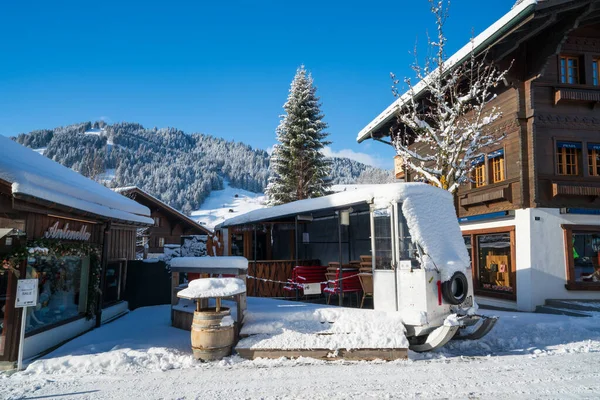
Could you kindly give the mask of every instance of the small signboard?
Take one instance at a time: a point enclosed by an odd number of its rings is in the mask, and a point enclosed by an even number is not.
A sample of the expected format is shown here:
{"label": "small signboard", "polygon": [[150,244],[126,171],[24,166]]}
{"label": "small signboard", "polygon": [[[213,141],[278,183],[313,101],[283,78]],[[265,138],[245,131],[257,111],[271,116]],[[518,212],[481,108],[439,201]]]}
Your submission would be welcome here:
{"label": "small signboard", "polygon": [[412,269],[412,265],[411,260],[401,260],[399,264],[399,269],[402,270],[406,270],[410,271]]}
{"label": "small signboard", "polygon": [[309,284],[305,284],[303,285],[303,289],[304,295],[316,295],[321,294],[321,284],[319,283],[311,283]]}
{"label": "small signboard", "polygon": [[19,279],[17,282],[17,286],[16,301],[15,308],[31,307],[37,305],[38,295],[38,279]]}

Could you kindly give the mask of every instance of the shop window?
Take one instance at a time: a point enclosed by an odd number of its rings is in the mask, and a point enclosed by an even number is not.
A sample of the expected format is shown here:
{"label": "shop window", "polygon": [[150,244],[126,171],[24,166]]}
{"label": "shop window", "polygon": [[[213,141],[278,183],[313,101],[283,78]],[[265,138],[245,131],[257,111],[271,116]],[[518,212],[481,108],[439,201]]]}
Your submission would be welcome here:
{"label": "shop window", "polygon": [[581,148],[581,143],[575,142],[559,142],[557,144],[557,173],[560,175],[575,176],[579,175],[579,168]]}
{"label": "shop window", "polygon": [[391,209],[387,209],[373,210],[373,217],[374,231],[375,247],[374,251],[375,259],[375,269],[392,269],[393,253],[392,248],[393,244],[392,239],[392,222]]}
{"label": "shop window", "polygon": [[497,183],[501,182],[505,180],[505,172],[504,151],[505,150],[501,149],[488,154],[488,159],[491,165],[491,183]]}
{"label": "shop window", "polygon": [[600,289],[600,227],[586,226],[576,226],[562,225],[566,232],[565,250],[567,258],[567,288],[576,289],[586,289],[595,288]]}
{"label": "shop window", "polygon": [[26,270],[26,279],[38,279],[39,290],[37,307],[28,307],[26,321],[26,332],[30,332],[54,325],[86,313],[87,297],[87,278],[89,274],[89,257],[68,256],[59,258],[40,256],[29,258]]}
{"label": "shop window", "polygon": [[126,271],[125,267],[126,263],[123,259],[119,261],[114,261],[108,262],[105,273],[103,293],[103,306],[105,306],[121,301],[124,287],[124,275]]}
{"label": "shop window", "polygon": [[158,246],[159,248],[163,248],[165,244],[165,240],[164,237],[159,237],[158,240]]}
{"label": "shop window", "polygon": [[513,248],[514,244],[514,231],[503,231],[494,230],[490,231],[481,231],[463,232],[463,238],[470,257],[473,271],[474,289],[475,293],[483,296],[496,297],[512,300],[516,299],[516,276],[514,268]]}
{"label": "shop window", "polygon": [[579,59],[577,57],[565,56],[560,56],[560,79],[561,83],[576,84],[580,83]]}
{"label": "shop window", "polygon": [[588,144],[588,172],[590,176],[600,176],[600,144]]}
{"label": "shop window", "polygon": [[486,183],[485,175],[486,175],[485,157],[481,156],[474,161],[475,166],[473,171],[473,186],[476,188],[484,186]]}
{"label": "shop window", "polygon": [[599,73],[600,59],[594,59],[592,65],[592,72],[593,84],[594,86],[598,86],[599,84]]}

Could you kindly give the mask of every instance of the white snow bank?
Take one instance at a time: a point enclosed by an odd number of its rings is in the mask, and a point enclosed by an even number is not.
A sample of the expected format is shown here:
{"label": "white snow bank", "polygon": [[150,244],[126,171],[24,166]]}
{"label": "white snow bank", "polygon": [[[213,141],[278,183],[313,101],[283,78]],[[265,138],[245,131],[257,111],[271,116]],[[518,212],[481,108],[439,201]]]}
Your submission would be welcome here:
{"label": "white snow bank", "polygon": [[181,268],[192,269],[196,268],[225,269],[239,269],[248,270],[248,261],[246,258],[237,256],[229,256],[211,257],[207,256],[205,257],[176,257],[171,260],[171,268]]}
{"label": "white snow bank", "polygon": [[246,292],[246,287],[244,281],[238,278],[204,278],[200,279],[196,279],[189,282],[188,287],[176,293],[178,297],[188,299],[193,299],[213,297],[226,297],[235,295]]}
{"label": "white snow bank", "polygon": [[220,226],[225,227],[252,223],[314,212],[329,209],[340,209],[364,203],[374,203],[376,207],[386,207],[395,202],[402,202],[402,211],[406,219],[413,242],[418,243],[424,251],[423,263],[425,268],[440,270],[442,281],[446,281],[457,271],[465,272],[470,265],[470,261],[459,226],[451,194],[441,189],[422,183],[397,183],[393,184],[368,185],[364,188],[311,199],[297,201],[278,206],[253,211],[226,221]]}
{"label": "white snow bank", "polygon": [[89,374],[134,372],[141,370],[164,370],[189,367],[195,364],[191,352],[189,332],[171,327],[170,305],[140,308],[117,320],[92,331],[71,341],[39,360],[32,363],[23,373],[29,375],[52,374]]}
{"label": "white snow bank", "polygon": [[118,194],[98,183],[35,152],[5,137],[0,135],[0,179],[12,183],[12,193],[26,195],[77,209],[83,211],[110,218],[133,222],[152,224],[153,220],[149,218],[150,212],[148,208],[130,199]]}
{"label": "white snow bank", "polygon": [[345,349],[408,348],[408,342],[405,336],[405,329],[400,314],[361,309],[339,308],[301,303],[252,298],[245,315],[241,335],[251,335],[239,341],[238,347],[257,349],[327,349],[332,350]]}

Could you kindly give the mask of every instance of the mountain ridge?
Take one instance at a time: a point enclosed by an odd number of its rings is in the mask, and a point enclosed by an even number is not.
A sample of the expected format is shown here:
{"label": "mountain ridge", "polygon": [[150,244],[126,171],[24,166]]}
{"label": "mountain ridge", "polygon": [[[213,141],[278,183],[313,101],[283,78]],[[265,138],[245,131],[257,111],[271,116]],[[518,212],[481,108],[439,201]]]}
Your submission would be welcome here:
{"label": "mountain ridge", "polygon": [[[26,134],[22,133],[12,139],[25,146],[38,150],[48,157],[110,187],[137,186],[171,206],[189,215],[191,211],[199,209],[212,190],[222,190],[226,179],[232,187],[262,194],[266,186],[269,174],[269,155],[265,150],[253,148],[243,142],[231,141],[201,133],[187,133],[175,128],[144,128],[140,123],[126,122],[111,124],[100,121],[79,123],[50,129],[35,130]],[[390,172],[345,158],[331,158],[332,168],[331,180],[333,184],[356,183],[384,183],[393,180]]]}

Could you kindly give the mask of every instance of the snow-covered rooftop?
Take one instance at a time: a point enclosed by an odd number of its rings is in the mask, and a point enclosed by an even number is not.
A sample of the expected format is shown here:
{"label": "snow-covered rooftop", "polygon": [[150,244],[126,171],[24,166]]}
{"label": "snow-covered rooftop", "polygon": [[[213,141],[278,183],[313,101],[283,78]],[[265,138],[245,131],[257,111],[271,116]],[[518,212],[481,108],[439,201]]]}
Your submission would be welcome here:
{"label": "snow-covered rooftop", "polygon": [[[484,31],[464,46],[447,60],[444,64],[444,70],[449,71],[454,66],[460,65],[473,51],[477,54],[483,51],[490,45],[489,41],[506,27],[527,16],[532,12],[539,0],[522,0],[516,3],[512,9]],[[401,96],[389,106],[358,133],[357,140],[359,143],[369,138],[372,133],[383,125],[393,117],[396,111],[410,99],[412,92],[417,95],[424,91],[426,87],[426,80],[438,70],[434,70],[428,77],[414,85],[413,91],[408,91]]]}
{"label": "snow-covered rooftop", "polygon": [[146,207],[113,191],[94,181],[41,155],[36,152],[0,135],[0,178],[12,185],[12,195],[25,195],[100,216],[123,221],[146,224],[152,224],[153,220],[149,218],[150,210]]}

